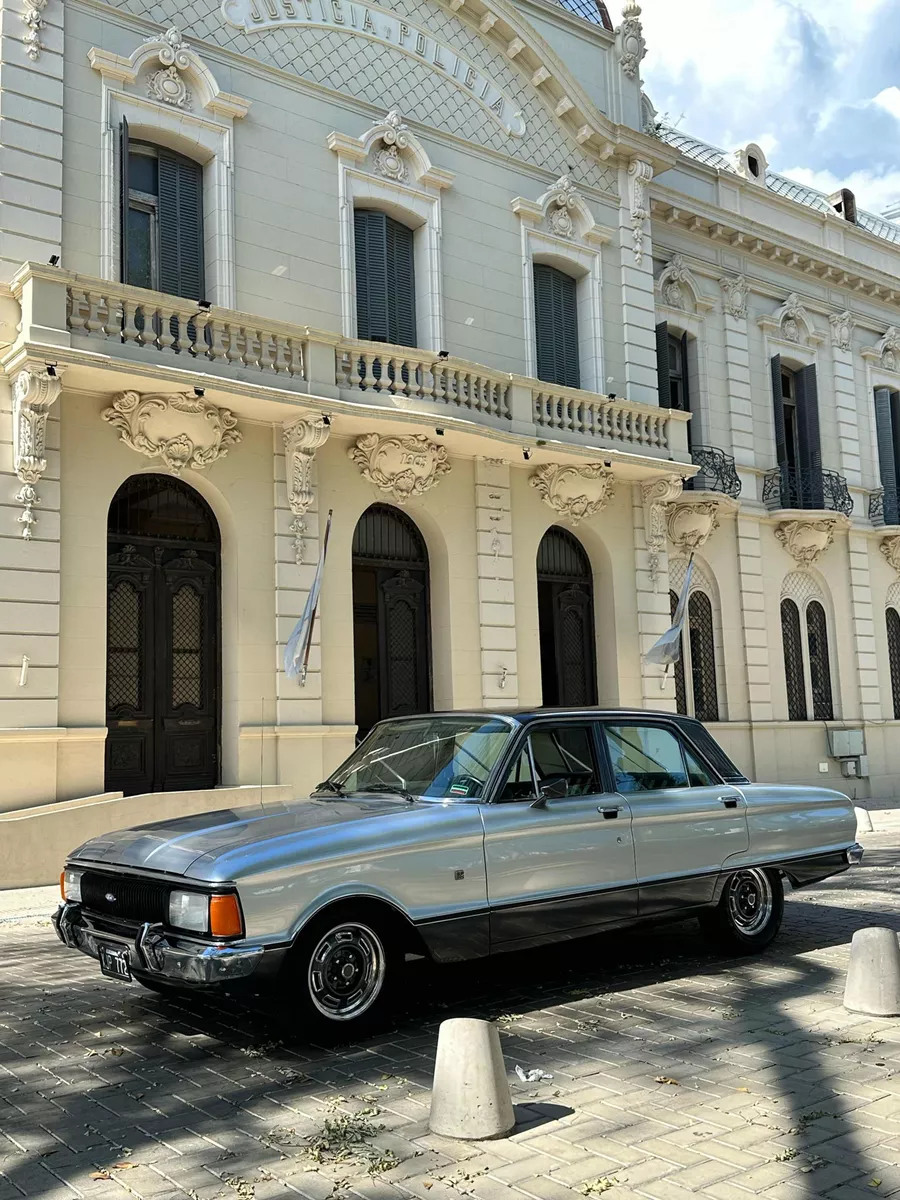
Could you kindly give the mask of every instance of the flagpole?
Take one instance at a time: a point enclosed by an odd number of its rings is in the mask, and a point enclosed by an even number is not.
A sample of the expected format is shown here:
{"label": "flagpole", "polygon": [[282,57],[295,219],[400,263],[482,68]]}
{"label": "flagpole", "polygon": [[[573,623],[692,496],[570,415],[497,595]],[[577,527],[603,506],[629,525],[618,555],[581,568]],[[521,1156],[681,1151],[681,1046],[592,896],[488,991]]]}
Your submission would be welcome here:
{"label": "flagpole", "polygon": [[[301,687],[305,686],[308,670],[308,665],[311,649],[313,632],[318,606],[318,598],[317,596],[311,617],[307,634],[303,660],[299,681]],[[333,511],[329,508],[323,542],[322,556],[323,562],[327,554],[327,549],[330,533]]]}

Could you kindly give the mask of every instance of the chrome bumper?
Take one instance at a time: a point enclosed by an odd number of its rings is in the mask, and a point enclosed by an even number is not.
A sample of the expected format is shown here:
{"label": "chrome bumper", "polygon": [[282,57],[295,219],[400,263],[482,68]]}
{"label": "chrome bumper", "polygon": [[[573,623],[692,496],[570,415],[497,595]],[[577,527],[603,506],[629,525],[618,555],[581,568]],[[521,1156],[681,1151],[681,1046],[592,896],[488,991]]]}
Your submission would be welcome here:
{"label": "chrome bumper", "polygon": [[144,922],[135,938],[95,930],[85,919],[78,904],[67,902],[60,905],[52,919],[57,935],[65,945],[99,959],[99,943],[105,943],[128,949],[130,970],[176,984],[205,985],[224,983],[247,977],[256,969],[264,955],[264,948],[260,946],[211,945],[185,940],[175,940],[164,933],[161,926]]}
{"label": "chrome bumper", "polygon": [[861,864],[864,853],[864,849],[862,845],[858,843],[854,843],[846,852],[848,865],[857,866]]}

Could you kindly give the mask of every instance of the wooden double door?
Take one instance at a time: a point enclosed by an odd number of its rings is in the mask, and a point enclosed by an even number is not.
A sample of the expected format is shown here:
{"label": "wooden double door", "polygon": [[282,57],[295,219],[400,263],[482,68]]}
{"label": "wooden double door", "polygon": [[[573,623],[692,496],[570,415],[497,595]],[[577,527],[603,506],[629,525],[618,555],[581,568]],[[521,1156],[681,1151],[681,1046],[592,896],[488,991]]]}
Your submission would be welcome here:
{"label": "wooden double door", "polygon": [[575,536],[560,527],[551,527],[543,538],[538,551],[538,608],[542,685],[542,701],[544,705],[577,707],[597,704],[597,681],[592,572],[586,554]]}

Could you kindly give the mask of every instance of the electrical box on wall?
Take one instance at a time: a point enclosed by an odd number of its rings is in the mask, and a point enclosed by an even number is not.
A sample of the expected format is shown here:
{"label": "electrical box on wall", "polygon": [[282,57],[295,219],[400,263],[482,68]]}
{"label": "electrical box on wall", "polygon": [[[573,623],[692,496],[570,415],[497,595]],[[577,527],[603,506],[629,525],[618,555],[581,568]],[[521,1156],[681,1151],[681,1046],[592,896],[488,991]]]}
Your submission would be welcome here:
{"label": "electrical box on wall", "polygon": [[846,778],[862,778],[867,777],[869,773],[868,760],[868,755],[860,755],[859,757],[842,759],[841,764],[842,775]]}
{"label": "electrical box on wall", "polygon": [[827,730],[830,754],[836,758],[859,758],[865,754],[864,732],[860,729],[851,729],[847,730]]}

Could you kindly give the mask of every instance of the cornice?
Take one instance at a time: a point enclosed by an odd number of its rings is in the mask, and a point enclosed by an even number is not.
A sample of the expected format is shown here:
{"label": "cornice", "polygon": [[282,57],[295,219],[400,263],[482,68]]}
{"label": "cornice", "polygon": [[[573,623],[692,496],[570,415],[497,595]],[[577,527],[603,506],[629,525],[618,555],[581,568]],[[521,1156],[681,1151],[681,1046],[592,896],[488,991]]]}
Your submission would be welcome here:
{"label": "cornice", "polygon": [[769,227],[673,191],[651,184],[651,216],[680,230],[795,273],[801,277],[834,287],[842,287],[889,305],[900,305],[900,287],[896,276],[853,262],[849,266],[846,256],[773,230]]}

